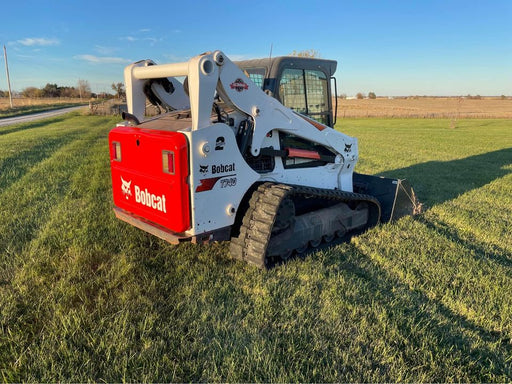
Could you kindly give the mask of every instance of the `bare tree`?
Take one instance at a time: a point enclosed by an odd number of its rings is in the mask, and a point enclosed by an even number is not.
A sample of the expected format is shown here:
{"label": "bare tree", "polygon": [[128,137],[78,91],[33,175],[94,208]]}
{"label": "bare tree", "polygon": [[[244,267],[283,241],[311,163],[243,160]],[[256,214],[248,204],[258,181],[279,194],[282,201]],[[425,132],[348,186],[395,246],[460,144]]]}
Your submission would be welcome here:
{"label": "bare tree", "polygon": [[91,88],[88,81],[80,79],[78,82],[77,86],[80,98],[90,98],[91,94]]}
{"label": "bare tree", "polygon": [[118,98],[119,99],[125,95],[124,84],[122,83],[112,83],[112,89],[115,91]]}

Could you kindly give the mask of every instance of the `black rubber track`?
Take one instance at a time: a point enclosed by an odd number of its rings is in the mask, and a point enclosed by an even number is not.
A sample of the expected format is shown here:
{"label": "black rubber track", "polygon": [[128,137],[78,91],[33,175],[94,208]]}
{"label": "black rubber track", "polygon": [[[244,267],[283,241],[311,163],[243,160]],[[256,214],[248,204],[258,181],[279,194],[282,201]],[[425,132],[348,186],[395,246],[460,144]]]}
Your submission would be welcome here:
{"label": "black rubber track", "polygon": [[370,210],[368,222],[365,229],[373,226],[379,223],[381,211],[379,201],[372,196],[336,190],[331,190],[309,187],[279,184],[267,182],[261,185],[253,192],[249,202],[249,206],[243,218],[238,237],[231,237],[230,252],[235,259],[243,260],[260,268],[267,268],[272,265],[272,261],[267,259],[266,253],[276,216],[282,201],[288,197],[295,199],[306,198],[314,198],[339,203],[344,202],[348,204],[363,202],[369,203]]}

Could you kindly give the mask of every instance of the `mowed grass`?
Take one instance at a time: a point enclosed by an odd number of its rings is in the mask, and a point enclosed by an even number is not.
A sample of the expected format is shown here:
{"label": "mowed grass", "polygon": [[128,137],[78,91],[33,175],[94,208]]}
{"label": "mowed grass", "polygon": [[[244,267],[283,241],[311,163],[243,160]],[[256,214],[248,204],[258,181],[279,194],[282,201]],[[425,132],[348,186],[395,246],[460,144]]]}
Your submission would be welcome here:
{"label": "mowed grass", "polygon": [[2,381],[108,381],[331,382],[387,382],[391,381],[424,382],[503,382],[512,381],[512,137],[510,120],[459,120],[453,129],[449,120],[342,120],[338,128],[360,139],[360,172],[410,179],[425,207],[424,214],[374,228],[348,242],[323,248],[266,272],[229,259],[227,244],[173,246],[115,219],[113,214],[107,136],[117,119],[73,114],[48,121],[0,128],[0,369]]}

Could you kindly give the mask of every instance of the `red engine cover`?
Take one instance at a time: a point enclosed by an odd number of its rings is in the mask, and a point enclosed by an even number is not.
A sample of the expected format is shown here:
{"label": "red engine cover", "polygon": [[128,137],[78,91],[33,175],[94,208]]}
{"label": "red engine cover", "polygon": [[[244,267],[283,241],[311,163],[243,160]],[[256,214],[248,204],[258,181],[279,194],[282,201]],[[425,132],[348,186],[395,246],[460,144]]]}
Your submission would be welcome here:
{"label": "red engine cover", "polygon": [[187,138],[182,134],[177,132],[129,127],[116,127],[109,133],[110,157],[114,202],[117,207],[178,233],[185,231],[190,228],[190,204],[189,187],[187,181],[189,173]]}

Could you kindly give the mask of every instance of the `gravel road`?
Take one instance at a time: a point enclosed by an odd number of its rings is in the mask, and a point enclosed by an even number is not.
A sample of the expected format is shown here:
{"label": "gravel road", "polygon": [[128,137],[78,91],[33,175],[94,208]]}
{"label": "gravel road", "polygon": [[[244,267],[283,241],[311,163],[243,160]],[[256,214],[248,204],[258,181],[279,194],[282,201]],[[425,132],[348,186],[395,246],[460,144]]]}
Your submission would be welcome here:
{"label": "gravel road", "polygon": [[5,126],[20,123],[28,122],[43,119],[60,115],[64,114],[84,108],[84,106],[79,106],[75,107],[71,107],[55,110],[48,111],[39,113],[14,117],[0,119],[0,126]]}

